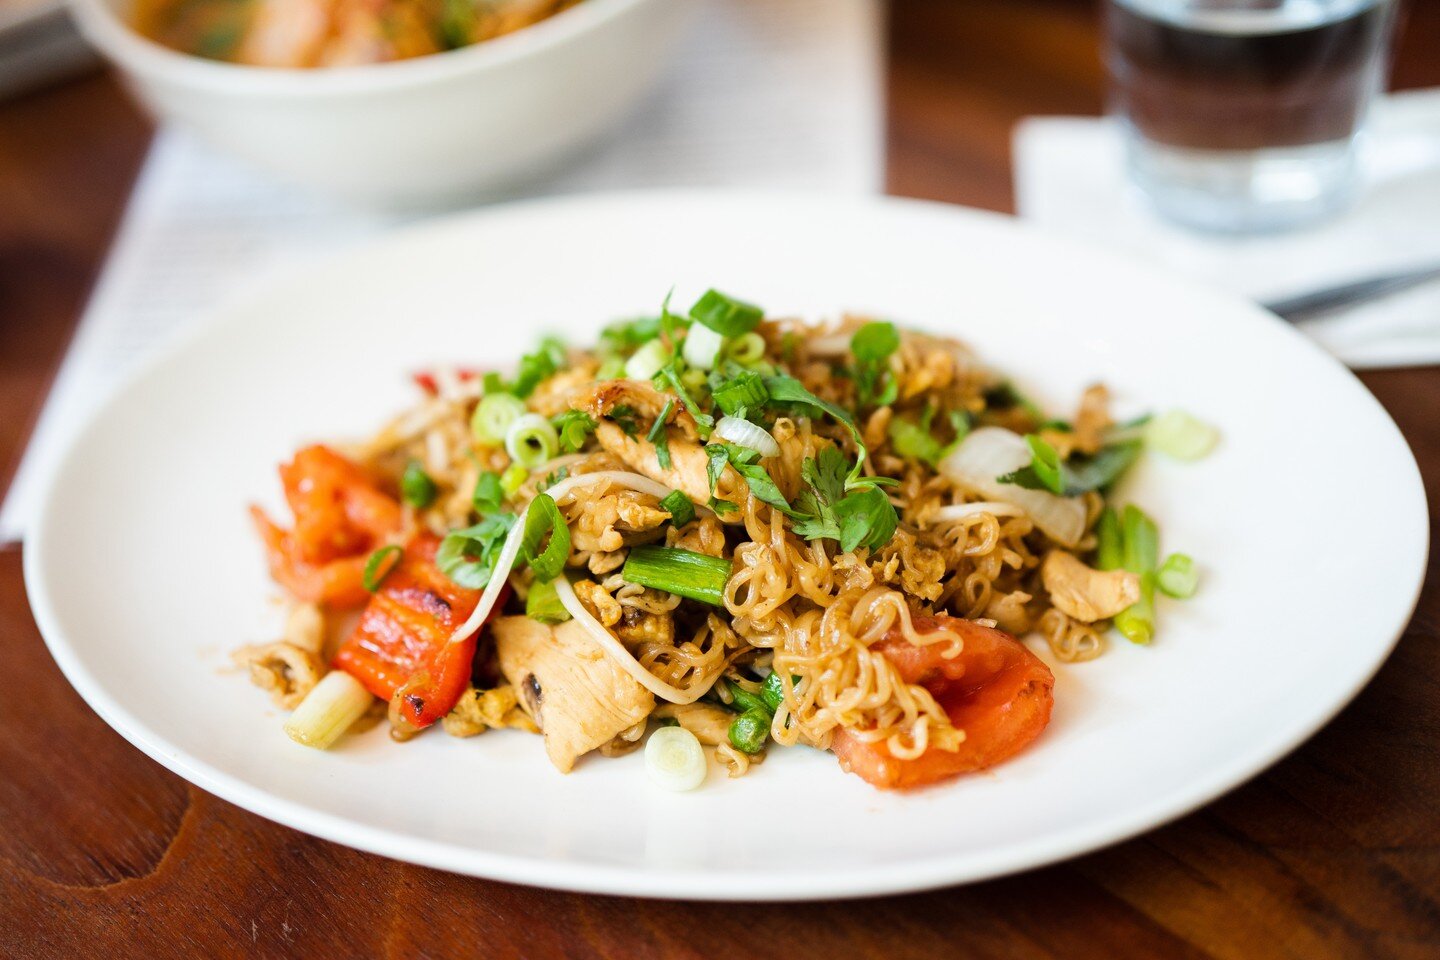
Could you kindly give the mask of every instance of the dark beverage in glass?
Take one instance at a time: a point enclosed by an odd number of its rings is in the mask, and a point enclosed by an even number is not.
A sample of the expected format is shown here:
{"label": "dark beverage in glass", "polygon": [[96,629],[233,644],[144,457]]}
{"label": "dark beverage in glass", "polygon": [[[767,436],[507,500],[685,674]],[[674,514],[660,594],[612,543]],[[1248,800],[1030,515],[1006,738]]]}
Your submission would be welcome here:
{"label": "dark beverage in glass", "polygon": [[1224,230],[1255,230],[1295,225],[1336,210],[1350,197],[1356,179],[1356,141],[1370,104],[1380,86],[1394,5],[1390,0],[1111,0],[1108,9],[1108,57],[1114,109],[1124,123],[1131,175],[1164,215],[1191,225]]}

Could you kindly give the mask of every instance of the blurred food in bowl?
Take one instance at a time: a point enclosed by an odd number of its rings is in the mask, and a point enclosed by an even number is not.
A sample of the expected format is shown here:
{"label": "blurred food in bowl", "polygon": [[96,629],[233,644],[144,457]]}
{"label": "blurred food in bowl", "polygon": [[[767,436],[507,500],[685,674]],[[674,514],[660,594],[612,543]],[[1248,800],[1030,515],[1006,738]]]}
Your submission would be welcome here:
{"label": "blurred food in bowl", "polygon": [[[68,0],[87,39],[120,67],[134,93],[162,120],[187,128],[217,147],[289,181],[364,204],[388,206],[435,206],[474,198],[542,175],[613,127],[662,73],[698,0],[591,0],[541,3],[533,0],[481,4],[489,10],[509,8],[508,32],[437,55],[367,63],[343,58],[339,47],[324,61],[317,47],[312,64],[328,63],[328,68],[256,66],[179,52],[142,34],[135,26],[152,0]],[[372,13],[402,3],[380,0],[187,0],[188,7],[251,7],[257,21],[267,5],[283,11],[362,8]],[[520,30],[521,7],[550,11]],[[413,49],[396,37],[389,50]]]}
{"label": "blurred food in bowl", "polygon": [[576,4],[582,0],[136,0],[133,23],[140,32],[182,53],[249,65],[294,68],[358,65],[406,59],[465,47],[528,27]]}

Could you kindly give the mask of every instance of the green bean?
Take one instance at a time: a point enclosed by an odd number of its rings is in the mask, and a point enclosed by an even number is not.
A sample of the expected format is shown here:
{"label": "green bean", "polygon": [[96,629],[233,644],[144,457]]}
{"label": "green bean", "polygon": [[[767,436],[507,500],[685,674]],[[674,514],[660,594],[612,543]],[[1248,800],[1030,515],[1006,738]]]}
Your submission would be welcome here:
{"label": "green bean", "polygon": [[728,731],[728,737],[733,747],[747,754],[757,754],[763,750],[768,737],[771,721],[770,714],[763,709],[746,711],[733,720]]}

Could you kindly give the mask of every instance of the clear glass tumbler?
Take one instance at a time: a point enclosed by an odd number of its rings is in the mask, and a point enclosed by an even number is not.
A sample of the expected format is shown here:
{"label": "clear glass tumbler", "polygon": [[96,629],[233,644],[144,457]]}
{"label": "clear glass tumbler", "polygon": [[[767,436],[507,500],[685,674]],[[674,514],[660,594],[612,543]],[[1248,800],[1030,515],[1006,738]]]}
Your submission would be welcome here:
{"label": "clear glass tumbler", "polygon": [[1343,209],[1356,191],[1357,141],[1373,98],[1382,87],[1396,0],[1107,0],[1107,54],[1112,108],[1123,123],[1129,174],[1163,216],[1194,228],[1249,233],[1298,226]]}

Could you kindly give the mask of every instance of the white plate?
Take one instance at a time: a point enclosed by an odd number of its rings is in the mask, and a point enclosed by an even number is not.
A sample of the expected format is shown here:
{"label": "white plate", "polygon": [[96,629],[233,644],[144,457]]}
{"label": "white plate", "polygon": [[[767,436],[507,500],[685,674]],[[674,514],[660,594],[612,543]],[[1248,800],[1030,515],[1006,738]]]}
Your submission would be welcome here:
{"label": "white plate", "polygon": [[[197,785],[259,814],[340,843],[452,871],[571,890],[706,899],[787,899],[902,891],[976,879],[1054,861],[1128,837],[1194,808],[1274,762],[1335,714],[1377,670],[1414,608],[1428,545],[1426,503],[1414,459],[1388,415],[1351,375],[1284,324],[1243,303],[1035,234],[998,217],[908,202],[681,193],[621,195],[516,205],[427,226],[353,254],[228,312],[133,381],[95,418],[62,462],[25,551],[26,575],[36,618],[62,670],[97,712],[140,749]],[[1204,565],[1201,594],[1188,603],[1161,601],[1159,641],[1145,650],[1119,642],[1098,662],[1057,668],[1055,719],[1032,749],[992,772],[912,795],[878,793],[816,750],[778,750],[752,776],[729,782],[715,769],[703,790],[676,796],[650,785],[640,756],[584,762],[568,777],[551,770],[536,739],[511,732],[458,741],[437,732],[400,746],[376,729],[323,754],[291,744],[266,696],[224,666],[231,647],[273,637],[272,589],[244,512],[247,501],[279,501],[274,466],[304,441],[362,435],[411,399],[406,373],[432,362],[506,364],[549,329],[589,342],[603,321],[654,310],[672,282],[680,304],[711,284],[781,312],[866,311],[967,338],[1041,400],[1064,410],[1088,382],[1105,380],[1129,407],[1183,407],[1221,426],[1225,439],[1216,454],[1194,466],[1147,458],[1124,492],[1159,518],[1165,550],[1186,549]]]}

